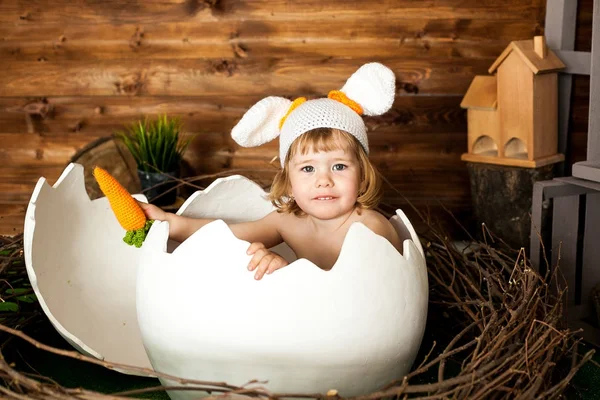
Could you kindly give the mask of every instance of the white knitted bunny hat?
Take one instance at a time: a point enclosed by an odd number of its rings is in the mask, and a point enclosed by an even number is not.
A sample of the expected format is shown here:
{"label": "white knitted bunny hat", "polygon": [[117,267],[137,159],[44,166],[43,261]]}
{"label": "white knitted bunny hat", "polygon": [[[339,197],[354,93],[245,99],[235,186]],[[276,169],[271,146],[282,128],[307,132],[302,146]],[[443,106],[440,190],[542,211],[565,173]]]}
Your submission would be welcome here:
{"label": "white knitted bunny hat", "polygon": [[366,127],[360,114],[372,116],[384,114],[392,107],[395,94],[395,75],[390,69],[379,63],[369,63],[360,67],[347,81],[340,91],[331,91],[327,97],[308,101],[302,97],[292,101],[285,98],[273,96],[262,99],[248,110],[232,131],[232,138],[243,147],[255,147],[271,141],[280,135],[280,161],[283,168],[289,149],[294,140],[306,132],[318,128],[333,128],[345,131],[353,135],[361,144],[368,154],[369,150]]}

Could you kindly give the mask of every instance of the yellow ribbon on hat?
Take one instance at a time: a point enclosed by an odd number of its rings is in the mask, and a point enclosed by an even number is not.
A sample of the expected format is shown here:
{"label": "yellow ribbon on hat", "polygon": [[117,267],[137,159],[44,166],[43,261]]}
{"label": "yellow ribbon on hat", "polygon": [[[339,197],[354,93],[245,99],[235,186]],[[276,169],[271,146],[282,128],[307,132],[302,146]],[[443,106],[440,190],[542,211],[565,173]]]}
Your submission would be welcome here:
{"label": "yellow ribbon on hat", "polygon": [[328,93],[328,98],[338,101],[344,104],[349,107],[358,114],[361,115],[363,114],[363,108],[356,102],[346,96],[346,94],[338,90],[333,90]]}
{"label": "yellow ribbon on hat", "polygon": [[[347,97],[346,94],[338,90],[333,90],[328,93],[328,98],[335,100],[342,103],[349,107],[358,114],[361,115],[363,114],[363,108],[356,102]],[[308,100],[304,97],[297,98],[291,103],[289,108],[285,115],[281,119],[279,123],[279,129],[281,130],[282,127],[290,113],[303,103]]]}
{"label": "yellow ribbon on hat", "polygon": [[285,121],[291,112],[307,100],[305,97],[300,97],[298,98],[297,98],[291,103],[289,108],[285,115],[282,117],[279,123],[279,129],[280,131]]}

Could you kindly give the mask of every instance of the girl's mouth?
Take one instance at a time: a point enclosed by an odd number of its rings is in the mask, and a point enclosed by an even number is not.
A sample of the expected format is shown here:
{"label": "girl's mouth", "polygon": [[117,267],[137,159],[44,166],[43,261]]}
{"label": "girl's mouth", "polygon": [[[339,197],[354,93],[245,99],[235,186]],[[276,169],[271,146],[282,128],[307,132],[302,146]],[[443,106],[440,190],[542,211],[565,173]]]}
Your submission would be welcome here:
{"label": "girl's mouth", "polygon": [[331,196],[319,196],[313,199],[316,200],[321,200],[319,201],[328,200],[334,200],[335,198]]}

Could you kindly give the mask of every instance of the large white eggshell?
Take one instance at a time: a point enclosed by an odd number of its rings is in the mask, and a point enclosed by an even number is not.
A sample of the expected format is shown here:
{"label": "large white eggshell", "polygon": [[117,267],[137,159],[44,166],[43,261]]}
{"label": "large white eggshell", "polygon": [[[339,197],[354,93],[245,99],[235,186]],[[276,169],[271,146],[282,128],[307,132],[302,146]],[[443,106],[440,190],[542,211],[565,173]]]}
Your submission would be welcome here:
{"label": "large white eggshell", "polygon": [[[240,386],[254,379],[268,381],[266,386],[271,392],[322,393],[336,388],[343,397],[369,393],[406,374],[414,361],[422,339],[427,314],[428,284],[423,251],[414,230],[401,210],[391,221],[398,231],[408,232],[413,239],[403,241],[403,256],[384,238],[375,234],[360,223],[353,224],[346,237],[339,258],[331,271],[324,271],[306,259],[301,259],[257,282],[246,268],[250,256],[246,256],[247,242],[237,239],[222,219],[212,222],[197,231],[171,253],[167,252],[168,222],[155,222],[142,248],[137,286],[137,303],[138,319],[145,347],[155,370],[184,378],[226,382]],[[222,218],[228,222],[259,219],[272,210],[263,190],[245,177],[235,176],[216,181],[203,192],[197,192],[180,210],[181,215]],[[172,390],[169,395],[174,399],[196,398],[198,393]],[[280,245],[279,250],[292,262],[295,257],[286,245]]]}
{"label": "large white eggshell", "polygon": [[[42,308],[57,331],[72,345],[84,354],[112,362],[151,368],[149,361],[143,346],[136,316],[135,289],[140,249],[126,245],[122,240],[125,231],[118,223],[105,197],[91,201],[85,190],[83,167],[77,164],[70,164],[51,188],[43,177],[37,183],[27,209],[24,227],[24,253],[27,272],[35,293]],[[136,195],[141,200],[145,200],[144,196]]]}

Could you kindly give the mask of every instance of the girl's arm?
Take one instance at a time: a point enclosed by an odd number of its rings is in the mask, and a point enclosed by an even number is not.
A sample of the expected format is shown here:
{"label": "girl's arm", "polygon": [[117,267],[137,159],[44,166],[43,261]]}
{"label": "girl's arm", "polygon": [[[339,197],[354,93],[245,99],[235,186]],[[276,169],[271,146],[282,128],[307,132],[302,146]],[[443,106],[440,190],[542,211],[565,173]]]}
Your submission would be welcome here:
{"label": "girl's arm", "polygon": [[[247,251],[247,255],[253,255],[247,268],[251,271],[256,271],[254,275],[255,279],[260,280],[265,274],[269,274],[289,264],[284,258],[268,249],[283,242],[278,228],[281,216],[274,211],[259,220],[228,225],[237,238],[251,243]],[[148,219],[160,220],[169,222],[169,235],[171,239],[182,242],[203,226],[215,220],[185,217],[165,212],[156,206],[139,202]]]}
{"label": "girl's arm", "polygon": [[[237,238],[251,243],[258,242],[263,243],[266,248],[269,248],[279,244],[283,241],[278,229],[279,214],[274,211],[259,220],[248,222],[229,224],[230,229]],[[203,226],[215,220],[216,219],[193,218],[181,216],[172,213],[168,213],[153,205],[139,202],[148,219],[160,220],[169,222],[169,235],[171,239],[182,242]]]}
{"label": "girl's arm", "polygon": [[253,243],[259,242],[263,244],[267,249],[275,246],[283,242],[283,239],[279,232],[279,224],[281,215],[275,211],[273,211],[261,219],[255,221],[232,224],[228,225],[237,238]]}

